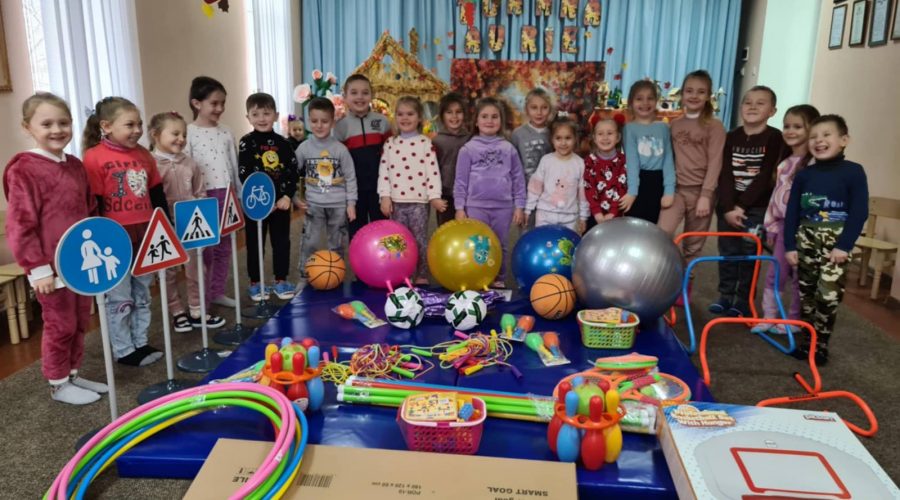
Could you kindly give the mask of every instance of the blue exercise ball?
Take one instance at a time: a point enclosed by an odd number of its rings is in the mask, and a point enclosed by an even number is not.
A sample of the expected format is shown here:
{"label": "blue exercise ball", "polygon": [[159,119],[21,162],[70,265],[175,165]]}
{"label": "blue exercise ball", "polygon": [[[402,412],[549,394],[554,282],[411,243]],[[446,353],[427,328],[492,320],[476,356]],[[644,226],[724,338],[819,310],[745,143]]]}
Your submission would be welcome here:
{"label": "blue exercise ball", "polygon": [[561,225],[547,225],[534,228],[520,237],[513,250],[511,258],[512,270],[519,286],[523,289],[529,289],[534,282],[543,275],[552,273],[561,275],[571,280],[572,276],[572,265],[576,247],[581,240],[580,236],[573,230]]}

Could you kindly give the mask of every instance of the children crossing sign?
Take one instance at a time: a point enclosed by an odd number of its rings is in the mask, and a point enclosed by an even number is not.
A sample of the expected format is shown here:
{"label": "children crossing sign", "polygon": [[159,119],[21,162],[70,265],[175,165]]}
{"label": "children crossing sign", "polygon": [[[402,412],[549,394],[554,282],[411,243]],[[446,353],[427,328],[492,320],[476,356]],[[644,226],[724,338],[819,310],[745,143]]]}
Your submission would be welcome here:
{"label": "children crossing sign", "polygon": [[187,253],[161,208],[156,208],[154,211],[138,252],[135,259],[135,263],[132,272],[133,276],[141,276],[182,264],[188,261]]}
{"label": "children crossing sign", "polygon": [[190,250],[214,245],[220,242],[220,232],[218,202],[215,198],[203,198],[188,201],[176,202],[174,206],[175,212],[176,232],[185,249]]}
{"label": "children crossing sign", "polygon": [[233,184],[229,184],[225,197],[221,225],[221,236],[224,237],[244,227],[245,223],[244,215],[241,209],[237,194]]}

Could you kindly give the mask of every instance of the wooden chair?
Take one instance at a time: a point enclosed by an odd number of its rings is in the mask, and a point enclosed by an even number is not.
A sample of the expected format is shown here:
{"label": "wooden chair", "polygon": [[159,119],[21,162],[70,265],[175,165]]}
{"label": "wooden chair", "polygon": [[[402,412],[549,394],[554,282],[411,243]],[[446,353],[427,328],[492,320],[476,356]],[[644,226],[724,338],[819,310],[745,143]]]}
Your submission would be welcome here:
{"label": "wooden chair", "polygon": [[18,344],[20,341],[20,332],[17,320],[17,316],[15,296],[15,278],[8,276],[0,276],[0,301],[5,307],[7,315],[10,338],[11,344]]}
{"label": "wooden chair", "polygon": [[13,298],[16,309],[16,315],[18,320],[19,330],[22,338],[27,339],[29,336],[28,322],[30,318],[29,297],[29,289],[25,271],[18,264],[10,263],[11,264],[0,265],[0,276],[13,279],[13,285],[14,293]]}
{"label": "wooden chair", "polygon": [[895,219],[900,219],[900,200],[880,197],[870,197],[869,204],[869,218],[866,225],[865,232],[866,236],[859,237],[855,244],[861,251],[861,259],[859,285],[865,287],[870,263],[873,269],[873,279],[870,299],[878,299],[878,292],[882,273],[896,262],[896,258],[898,251],[898,244],[876,239],[876,224],[878,217],[883,217]]}

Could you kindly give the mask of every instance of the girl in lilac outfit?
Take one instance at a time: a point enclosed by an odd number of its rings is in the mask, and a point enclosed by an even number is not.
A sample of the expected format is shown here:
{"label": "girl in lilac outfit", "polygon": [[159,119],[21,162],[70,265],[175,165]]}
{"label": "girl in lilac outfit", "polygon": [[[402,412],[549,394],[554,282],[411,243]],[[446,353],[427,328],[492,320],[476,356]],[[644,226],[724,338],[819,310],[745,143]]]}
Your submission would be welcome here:
{"label": "girl in lilac outfit", "polygon": [[495,98],[482,98],[476,105],[475,135],[459,151],[453,195],[457,220],[472,218],[485,223],[495,232],[501,243],[503,258],[499,275],[493,284],[494,288],[503,288],[505,284],[505,275],[508,235],[511,223],[521,226],[525,223],[524,209],[527,201],[524,171],[517,150],[505,137],[505,123],[504,106]]}

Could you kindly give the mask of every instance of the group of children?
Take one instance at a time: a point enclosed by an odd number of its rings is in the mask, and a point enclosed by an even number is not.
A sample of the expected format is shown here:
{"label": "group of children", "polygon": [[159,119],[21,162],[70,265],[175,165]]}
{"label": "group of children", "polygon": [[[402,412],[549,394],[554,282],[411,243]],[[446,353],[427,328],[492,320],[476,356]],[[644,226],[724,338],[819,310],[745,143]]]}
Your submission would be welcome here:
{"label": "group of children", "polygon": [[[827,362],[827,344],[843,289],[847,258],[867,216],[867,185],[863,167],[842,157],[849,138],[846,123],[837,115],[821,115],[810,105],[793,106],[785,115],[783,134],[766,124],[777,108],[773,90],[754,86],[741,100],[741,126],[726,134],[711,105],[712,79],[703,70],[689,73],[681,86],[684,115],[668,124],[657,120],[657,87],[650,81],[635,82],[627,96],[631,119],[626,125],[621,116],[597,121],[590,131],[591,152],[579,157],[579,124],[561,113],[554,116],[552,97],[541,88],[528,92],[524,109],[527,122],[507,136],[507,105],[494,97],[478,99],[470,125],[466,100],[452,92],[439,101],[438,132],[432,139],[423,134],[425,112],[418,97],[402,97],[396,104],[394,124],[371,108],[372,86],[363,75],[351,75],[342,87],[349,114],[337,122],[332,101],[317,97],[308,104],[306,122],[290,117],[288,138],[273,132],[279,116],[272,95],[257,92],[246,99],[247,118],[253,130],[237,141],[219,121],[228,95],[220,82],[208,77],[195,77],[189,90],[192,124],[173,111],[156,114],[149,120],[150,151],[138,144],[144,129],[139,109],[125,98],[107,97],[96,104],[83,135],[84,163],[63,151],[72,137],[71,112],[62,98],[38,92],[23,103],[23,127],[34,139],[36,148],[14,156],[4,171],[4,189],[8,200],[7,233],[12,252],[29,277],[44,311],[43,368],[54,400],[80,405],[95,401],[107,386],[78,376],[91,301],[57,285],[52,256],[63,233],[72,223],[97,212],[122,224],[137,249],[155,207],[171,214],[174,202],[204,197],[216,197],[222,210],[229,185],[237,186],[253,172],[265,172],[275,183],[275,207],[261,227],[271,240],[275,283],[268,289],[260,287],[257,245],[246,245],[251,299],[258,301],[272,294],[287,300],[296,290],[287,280],[290,264],[290,216],[292,205],[305,214],[300,254],[301,277],[307,257],[323,246],[339,253],[362,225],[387,217],[408,227],[420,246],[416,283],[427,283],[428,218],[433,207],[439,224],[470,217],[486,223],[500,237],[505,263],[510,230],[559,223],[580,232],[609,219],[626,215],[646,219],[674,235],[683,221],[684,232],[707,231],[715,208],[720,231],[764,231],[793,290],[790,317],[811,322],[819,334],[816,352],[819,362]],[[108,293],[107,310],[114,356],[121,365],[145,366],[163,355],[147,342],[151,276],[129,277]],[[168,272],[169,305],[178,333],[201,326],[199,286],[207,286],[209,302],[234,307],[234,300],[225,294],[232,247],[224,242],[203,252],[207,282],[199,284],[195,266],[186,266],[187,310],[179,297],[175,269]],[[753,263],[728,260],[719,263],[719,300],[709,307],[712,312],[746,317]],[[718,238],[721,255],[756,254],[745,238]],[[770,269],[763,298],[764,317],[776,317],[774,275]],[[683,243],[686,260],[700,253],[705,239],[696,236]],[[760,323],[754,330],[784,334],[780,327]],[[224,326],[224,318],[207,314],[208,327]],[[256,224],[246,226],[248,241],[256,239]],[[505,264],[493,285],[504,287]],[[808,353],[808,338],[797,351]]]}

